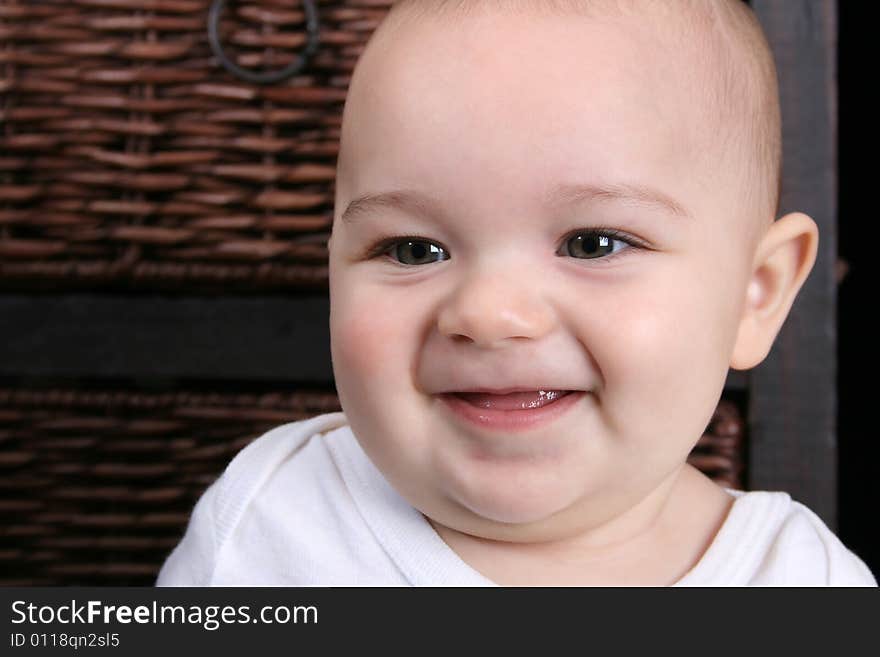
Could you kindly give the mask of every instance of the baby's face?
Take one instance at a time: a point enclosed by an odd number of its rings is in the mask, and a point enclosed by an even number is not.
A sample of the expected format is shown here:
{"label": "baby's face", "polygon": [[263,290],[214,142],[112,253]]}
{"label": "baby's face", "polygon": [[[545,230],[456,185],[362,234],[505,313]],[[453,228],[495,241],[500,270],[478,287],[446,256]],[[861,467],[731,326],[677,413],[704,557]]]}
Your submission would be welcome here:
{"label": "baby's face", "polygon": [[[378,42],[362,63],[347,105],[330,260],[332,353],[338,393],[355,435],[392,485],[420,511],[441,525],[489,538],[535,538],[567,535],[618,515],[675,476],[712,416],[724,385],[752,263],[753,246],[738,199],[737,174],[713,165],[710,122],[698,97],[683,90],[689,64],[684,57],[606,24],[495,15],[456,26],[414,23],[393,37]],[[485,388],[584,391],[562,414],[533,428],[516,431],[470,422],[450,408],[447,393]],[[353,200],[396,190],[432,201],[364,204],[342,216]]]}

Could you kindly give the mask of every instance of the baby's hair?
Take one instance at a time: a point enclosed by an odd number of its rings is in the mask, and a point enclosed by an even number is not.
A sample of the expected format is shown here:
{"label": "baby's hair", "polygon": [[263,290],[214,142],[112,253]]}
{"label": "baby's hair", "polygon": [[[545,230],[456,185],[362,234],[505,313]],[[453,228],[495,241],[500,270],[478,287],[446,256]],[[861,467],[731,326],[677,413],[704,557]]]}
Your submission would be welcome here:
{"label": "baby's hair", "polygon": [[461,20],[485,11],[521,14],[577,15],[595,18],[612,18],[616,15],[650,15],[647,25],[653,26],[659,14],[670,28],[659,47],[669,47],[669,36],[677,48],[684,48],[694,61],[689,83],[709,98],[709,109],[718,118],[707,125],[712,140],[720,145],[722,157],[729,158],[730,166],[745,167],[743,208],[753,208],[763,220],[772,221],[778,214],[781,182],[782,144],[777,74],[773,56],[759,21],[746,3],[741,0],[397,0],[380,29],[404,29],[407,21],[428,18],[443,18]]}

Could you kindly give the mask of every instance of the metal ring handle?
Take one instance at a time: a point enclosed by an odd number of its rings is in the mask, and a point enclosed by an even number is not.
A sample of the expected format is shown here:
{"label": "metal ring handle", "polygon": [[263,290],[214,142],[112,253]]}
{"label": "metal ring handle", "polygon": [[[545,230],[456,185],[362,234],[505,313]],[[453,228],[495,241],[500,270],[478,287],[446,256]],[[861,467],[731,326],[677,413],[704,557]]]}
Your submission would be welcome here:
{"label": "metal ring handle", "polygon": [[270,84],[279,82],[293,76],[302,70],[319,46],[319,27],[318,14],[313,0],[302,0],[306,15],[306,26],[308,41],[302,53],[292,62],[282,70],[261,73],[244,69],[229,59],[222,47],[219,37],[219,20],[224,8],[225,0],[213,0],[212,4],[209,9],[207,27],[209,42],[212,50],[222,65],[231,73],[238,77],[247,81],[259,84]]}

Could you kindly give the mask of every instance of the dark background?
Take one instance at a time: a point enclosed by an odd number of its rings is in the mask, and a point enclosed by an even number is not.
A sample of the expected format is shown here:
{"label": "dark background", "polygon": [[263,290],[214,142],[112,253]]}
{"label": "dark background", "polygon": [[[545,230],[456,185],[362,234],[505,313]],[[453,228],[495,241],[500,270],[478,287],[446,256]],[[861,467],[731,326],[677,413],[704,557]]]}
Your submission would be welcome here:
{"label": "dark background", "polygon": [[880,571],[880,533],[878,527],[877,467],[880,456],[872,414],[877,402],[870,363],[874,363],[875,341],[872,313],[877,297],[875,282],[876,270],[870,259],[876,252],[877,244],[869,236],[878,220],[871,211],[876,191],[874,151],[868,149],[875,129],[876,116],[868,116],[873,107],[869,101],[868,90],[872,90],[876,72],[867,57],[868,29],[873,25],[868,14],[872,3],[838,2],[839,20],[838,72],[839,94],[839,255],[850,267],[839,288],[838,307],[838,381],[839,401],[838,424],[839,456],[839,535],[843,542],[865,560],[876,576]]}

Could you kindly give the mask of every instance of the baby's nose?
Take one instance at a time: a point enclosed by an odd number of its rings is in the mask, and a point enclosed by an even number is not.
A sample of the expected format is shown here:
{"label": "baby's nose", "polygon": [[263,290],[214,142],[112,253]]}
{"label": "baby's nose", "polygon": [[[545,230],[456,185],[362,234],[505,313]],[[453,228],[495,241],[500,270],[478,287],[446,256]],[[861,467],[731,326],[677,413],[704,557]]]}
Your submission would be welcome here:
{"label": "baby's nose", "polygon": [[498,273],[493,275],[474,276],[460,285],[444,303],[438,316],[438,329],[441,334],[455,340],[467,340],[485,348],[501,347],[505,341],[513,338],[538,339],[552,331],[555,323],[555,314],[551,305],[537,286],[530,286],[520,277]]}

